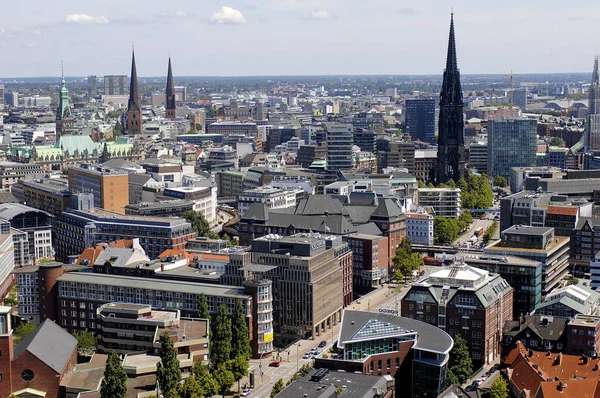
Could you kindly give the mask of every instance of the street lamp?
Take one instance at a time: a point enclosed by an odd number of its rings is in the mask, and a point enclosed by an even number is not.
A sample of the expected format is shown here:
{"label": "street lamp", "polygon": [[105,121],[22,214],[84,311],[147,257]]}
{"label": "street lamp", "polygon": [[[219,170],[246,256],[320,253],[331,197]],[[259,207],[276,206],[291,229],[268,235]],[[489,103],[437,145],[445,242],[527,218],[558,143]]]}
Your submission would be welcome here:
{"label": "street lamp", "polygon": [[259,368],[261,380],[261,384],[263,380],[262,362],[262,359],[265,354],[268,354],[268,352],[265,352],[260,355],[259,364]]}
{"label": "street lamp", "polygon": [[299,370],[299,347],[302,345],[299,343],[296,344],[297,350],[297,374]]}

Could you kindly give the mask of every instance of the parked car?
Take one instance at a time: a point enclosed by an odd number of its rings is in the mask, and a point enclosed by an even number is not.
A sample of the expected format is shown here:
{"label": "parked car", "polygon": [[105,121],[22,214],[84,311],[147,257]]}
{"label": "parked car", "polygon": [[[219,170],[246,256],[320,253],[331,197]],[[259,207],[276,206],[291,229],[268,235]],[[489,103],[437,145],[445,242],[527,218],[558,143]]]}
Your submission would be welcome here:
{"label": "parked car", "polygon": [[302,358],[305,359],[310,359],[312,354],[311,352],[308,352],[304,354]]}
{"label": "parked car", "polygon": [[327,344],[328,343],[324,340],[325,341],[321,341],[318,346],[320,348],[322,348],[326,346]]}
{"label": "parked car", "polygon": [[244,396],[242,397],[248,396],[251,391],[252,390],[248,388],[244,388],[242,391],[241,396]]}
{"label": "parked car", "polygon": [[278,361],[274,361],[269,363],[269,367],[278,367],[280,366],[280,362]]}

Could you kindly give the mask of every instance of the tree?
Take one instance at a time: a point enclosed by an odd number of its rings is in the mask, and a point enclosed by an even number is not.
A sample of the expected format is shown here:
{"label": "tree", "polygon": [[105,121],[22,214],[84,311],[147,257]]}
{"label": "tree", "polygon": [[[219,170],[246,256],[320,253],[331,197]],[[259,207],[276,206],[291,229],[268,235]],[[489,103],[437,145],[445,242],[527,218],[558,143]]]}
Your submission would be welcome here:
{"label": "tree", "polygon": [[14,285],[10,290],[9,294],[5,297],[4,302],[5,306],[15,306],[18,304],[17,293],[17,285]]}
{"label": "tree", "polygon": [[14,337],[13,339],[14,345],[16,345],[21,341],[28,335],[36,329],[36,325],[32,323],[28,323],[26,322],[18,325],[15,329],[13,335],[14,333]]}
{"label": "tree", "polygon": [[197,303],[198,309],[197,316],[202,319],[209,319],[210,321],[210,316],[207,298],[205,294],[201,293]]}
{"label": "tree", "polygon": [[459,236],[460,230],[459,224],[458,220],[444,217],[437,216],[439,217],[434,217],[434,239],[436,243],[450,243],[454,241]]}
{"label": "tree", "polygon": [[477,175],[469,172],[465,181],[459,180],[457,185],[461,190],[462,206],[467,209],[481,209],[488,208],[492,205],[494,196],[493,191],[486,175],[485,174]]}
{"label": "tree", "polygon": [[458,334],[454,339],[454,346],[450,354],[450,357],[448,369],[448,377],[450,384],[463,384],[471,375],[473,373],[472,362],[466,342],[467,341]]}
{"label": "tree", "polygon": [[508,186],[508,182],[504,176],[498,175],[494,177],[493,184],[495,186],[503,188]]}
{"label": "tree", "polygon": [[85,331],[77,331],[72,335],[78,340],[78,351],[79,355],[84,356],[91,356],[95,352],[97,345],[97,340],[95,336],[90,332],[86,329]]}
{"label": "tree", "polygon": [[484,243],[488,243],[493,237],[495,233],[498,228],[498,224],[495,220],[490,227],[486,230],[482,238],[482,239]]}
{"label": "tree", "polygon": [[100,398],[125,398],[127,394],[127,375],[122,365],[121,357],[114,350],[110,350],[108,355],[103,378],[101,383]]}
{"label": "tree", "polygon": [[213,323],[210,354],[211,367],[214,369],[222,365],[225,365],[230,360],[232,335],[231,322],[227,314],[227,307],[222,303],[219,307]]}
{"label": "tree", "polygon": [[487,398],[508,398],[509,396],[507,384],[503,377],[499,376],[493,382],[490,389],[487,394]]}
{"label": "tree", "polygon": [[417,253],[413,253],[411,240],[405,237],[401,242],[396,251],[396,255],[393,259],[395,274],[395,279],[399,280],[408,275],[411,275],[413,271],[418,270],[423,264],[423,260]]}
{"label": "tree", "polygon": [[552,137],[550,140],[550,146],[564,147],[565,146],[565,142],[562,138],[558,137]]}
{"label": "tree", "polygon": [[575,277],[572,276],[568,279],[567,284],[568,285],[575,285],[579,283],[579,279]]}
{"label": "tree", "polygon": [[238,394],[240,389],[240,381],[243,377],[248,375],[249,369],[249,365],[246,358],[242,356],[238,356],[228,362],[227,367],[229,371],[231,371],[234,377],[234,380],[238,382]]}
{"label": "tree", "polygon": [[224,396],[228,389],[233,385],[235,380],[232,372],[226,368],[224,364],[220,364],[217,368],[213,370],[212,374],[218,386],[219,392]]}
{"label": "tree", "polygon": [[432,182],[430,182],[427,184],[427,188],[435,188],[435,187]]}
{"label": "tree", "polygon": [[200,389],[205,397],[211,397],[215,395],[219,392],[219,387],[216,381],[213,377],[207,370],[207,369],[200,360],[194,364],[193,369],[194,378],[195,378],[198,384]]}
{"label": "tree", "polygon": [[197,234],[197,235],[202,237],[206,237],[210,231],[210,226],[208,222],[204,216],[201,212],[191,211],[186,211],[183,215],[185,219],[189,222],[194,230]]}
{"label": "tree", "polygon": [[118,137],[123,135],[124,129],[122,125],[118,120],[115,124],[115,125],[113,128],[113,139],[115,139],[115,141]]}
{"label": "tree", "polygon": [[166,331],[160,338],[161,349],[160,356],[161,361],[157,365],[157,381],[159,382],[159,386],[165,396],[172,392],[177,392],[178,385],[182,378],[179,360],[177,358],[177,352],[171,339],[168,333]]}
{"label": "tree", "polygon": [[273,386],[272,390],[270,394],[270,398],[272,398],[274,397],[281,392],[284,388],[284,384],[282,379],[279,379]]}
{"label": "tree", "polygon": [[178,398],[204,398],[201,392],[202,391],[199,384],[194,376],[189,376],[191,377],[186,378],[183,384],[179,387]]}
{"label": "tree", "polygon": [[305,376],[311,371],[312,367],[307,363],[308,364],[304,364],[301,368],[300,366],[299,372],[300,376],[304,377]]}
{"label": "tree", "polygon": [[252,352],[249,337],[249,331],[244,313],[244,309],[241,301],[239,299],[235,305],[231,320],[231,350],[230,357],[233,359],[241,357],[245,360],[249,359]]}
{"label": "tree", "polygon": [[470,212],[471,211],[466,210],[462,212],[458,218],[459,221],[464,223],[466,225],[462,228],[466,228],[467,225],[473,222],[473,218]]}

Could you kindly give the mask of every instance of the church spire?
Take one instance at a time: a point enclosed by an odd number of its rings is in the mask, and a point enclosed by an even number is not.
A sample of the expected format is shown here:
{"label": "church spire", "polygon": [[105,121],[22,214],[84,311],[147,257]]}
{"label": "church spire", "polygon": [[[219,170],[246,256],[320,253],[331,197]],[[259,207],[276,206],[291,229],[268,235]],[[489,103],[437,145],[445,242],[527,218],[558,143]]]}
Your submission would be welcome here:
{"label": "church spire", "polygon": [[171,119],[175,119],[176,115],[176,111],[175,92],[171,61],[171,57],[169,55],[168,70],[167,78],[166,95],[166,113],[165,117]]}
{"label": "church spire", "polygon": [[132,48],[132,59],[131,72],[130,93],[127,114],[127,132],[130,134],[141,134],[142,130],[142,120],[139,91],[135,58],[135,53]]}
{"label": "church spire", "polygon": [[460,73],[458,69],[455,38],[454,19],[454,15],[452,12],[451,18],[447,54],[446,68],[443,77],[443,83],[441,95],[441,101],[448,103],[462,103],[462,91],[460,83]]}
{"label": "church spire", "polygon": [[64,75],[64,66],[61,60],[61,86],[60,84],[58,103],[56,115],[56,127],[58,135],[72,134],[74,125],[73,120],[71,116],[70,104],[69,99],[69,94]]}

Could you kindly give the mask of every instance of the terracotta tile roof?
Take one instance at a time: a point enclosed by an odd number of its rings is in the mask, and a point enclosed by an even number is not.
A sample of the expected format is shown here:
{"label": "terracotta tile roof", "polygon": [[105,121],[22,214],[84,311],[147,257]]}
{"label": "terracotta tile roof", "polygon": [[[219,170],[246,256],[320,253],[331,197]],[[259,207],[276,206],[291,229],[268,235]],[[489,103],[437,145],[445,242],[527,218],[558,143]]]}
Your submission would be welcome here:
{"label": "terracotta tile roof", "polygon": [[518,341],[515,345],[515,346],[509,353],[504,361],[504,364],[510,366],[522,355],[524,356],[527,355],[527,349],[521,341]]}
{"label": "terracotta tile roof", "polygon": [[577,216],[578,212],[578,208],[574,207],[556,206],[548,206],[547,210],[547,214],[562,215],[564,215]]}
{"label": "terracotta tile roof", "polygon": [[183,258],[186,258],[189,262],[193,261],[193,260],[195,256],[194,255],[187,252],[184,250],[168,249],[159,254],[158,258],[163,259],[166,257],[175,257],[179,255]]}
{"label": "terracotta tile roof", "polygon": [[218,254],[202,253],[198,256],[200,260],[212,260],[225,261],[229,262],[229,255],[225,254]]}
{"label": "terracotta tile roof", "polygon": [[595,378],[590,378],[586,379],[579,379],[563,381],[552,381],[541,383],[540,388],[536,396],[538,398],[596,398],[600,397],[599,379]]}
{"label": "terracotta tile roof", "polygon": [[94,248],[86,248],[78,257],[75,262],[75,264],[80,265],[87,259],[87,265],[92,266],[95,262],[101,253],[105,248],[101,246],[97,246]]}
{"label": "terracotta tile roof", "polygon": [[546,381],[546,375],[543,371],[534,369],[524,356],[520,356],[507,371],[508,379],[513,391],[517,391],[519,393],[519,397],[534,397],[541,383]]}

